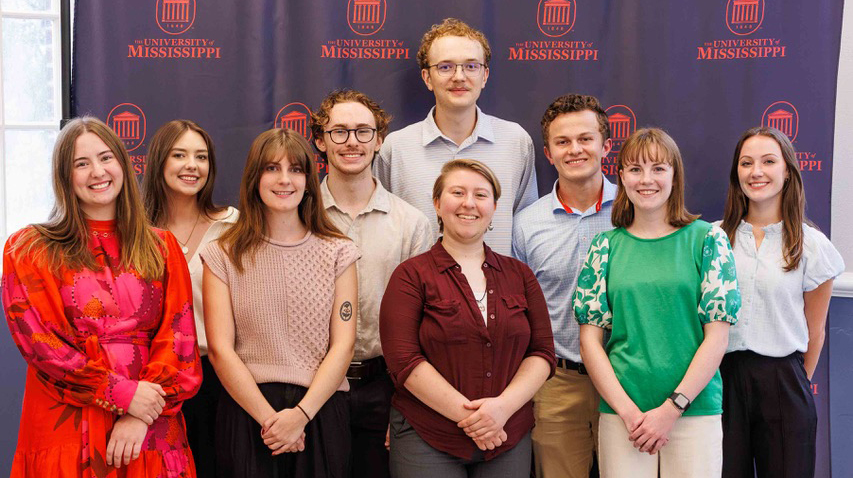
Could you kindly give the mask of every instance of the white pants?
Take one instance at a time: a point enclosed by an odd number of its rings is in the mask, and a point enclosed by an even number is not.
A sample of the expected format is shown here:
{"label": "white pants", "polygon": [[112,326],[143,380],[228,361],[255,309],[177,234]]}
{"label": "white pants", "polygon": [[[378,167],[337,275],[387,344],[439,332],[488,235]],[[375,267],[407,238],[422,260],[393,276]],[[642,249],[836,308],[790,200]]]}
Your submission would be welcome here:
{"label": "white pants", "polygon": [[675,423],[669,435],[669,441],[656,455],[641,452],[633,446],[623,421],[615,414],[601,413],[599,421],[599,464],[602,478],[692,478],[721,478],[722,470],[722,432],[721,415],[680,417]]}

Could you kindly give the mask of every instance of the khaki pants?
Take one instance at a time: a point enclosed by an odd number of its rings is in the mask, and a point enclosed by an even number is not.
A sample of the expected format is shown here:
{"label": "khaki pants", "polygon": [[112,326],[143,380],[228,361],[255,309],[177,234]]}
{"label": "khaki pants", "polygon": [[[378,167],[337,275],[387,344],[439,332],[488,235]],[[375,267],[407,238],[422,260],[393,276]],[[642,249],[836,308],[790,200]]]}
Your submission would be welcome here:
{"label": "khaki pants", "polygon": [[599,466],[602,478],[720,478],[722,474],[722,426],[721,415],[697,416],[681,417],[676,421],[669,434],[669,441],[656,455],[641,452],[633,446],[624,423],[618,415],[610,414],[602,414],[600,422]]}
{"label": "khaki pants", "polygon": [[534,397],[534,414],[536,423],[531,435],[533,443],[535,470],[537,478],[588,478],[597,444],[599,396],[595,389],[589,376],[558,367],[554,376],[545,383]]}

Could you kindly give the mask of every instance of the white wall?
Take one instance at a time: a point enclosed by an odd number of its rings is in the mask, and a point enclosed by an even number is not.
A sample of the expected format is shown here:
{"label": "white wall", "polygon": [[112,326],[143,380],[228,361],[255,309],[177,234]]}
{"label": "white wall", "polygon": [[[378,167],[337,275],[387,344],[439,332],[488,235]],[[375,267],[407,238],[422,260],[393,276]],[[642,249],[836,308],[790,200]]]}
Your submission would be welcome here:
{"label": "white wall", "polygon": [[844,257],[847,273],[838,280],[835,285],[836,295],[853,296],[853,0],[845,0],[845,4],[839,65],[838,83],[836,110],[833,164],[831,232],[831,240]]}

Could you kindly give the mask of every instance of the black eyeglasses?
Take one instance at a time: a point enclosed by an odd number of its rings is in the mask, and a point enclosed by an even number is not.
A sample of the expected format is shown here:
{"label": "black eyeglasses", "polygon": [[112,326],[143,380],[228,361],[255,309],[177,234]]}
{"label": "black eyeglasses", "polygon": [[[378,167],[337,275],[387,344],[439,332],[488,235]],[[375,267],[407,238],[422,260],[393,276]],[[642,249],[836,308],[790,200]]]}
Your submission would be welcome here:
{"label": "black eyeglasses", "polygon": [[374,137],[376,132],[376,128],[369,128],[363,127],[361,128],[345,129],[341,128],[325,131],[333,142],[337,144],[343,144],[348,141],[351,132],[354,132],[356,140],[361,143],[369,143]]}
{"label": "black eyeglasses", "polygon": [[448,77],[454,75],[458,67],[462,67],[462,71],[466,76],[471,77],[477,76],[485,65],[479,62],[467,62],[461,63],[445,62],[441,62],[433,65],[429,65],[430,69],[434,67],[440,76]]}

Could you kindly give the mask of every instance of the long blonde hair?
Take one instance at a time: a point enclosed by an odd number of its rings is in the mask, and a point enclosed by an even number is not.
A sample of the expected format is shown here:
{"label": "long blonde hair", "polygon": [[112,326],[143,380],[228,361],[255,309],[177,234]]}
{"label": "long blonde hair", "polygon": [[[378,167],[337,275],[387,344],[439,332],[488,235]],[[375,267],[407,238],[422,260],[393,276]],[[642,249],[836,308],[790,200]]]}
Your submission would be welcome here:
{"label": "long blonde hair", "polygon": [[36,259],[56,273],[63,267],[74,270],[85,268],[95,270],[99,268],[94,255],[89,248],[89,227],[77,196],[72,189],[72,170],[76,140],[85,133],[92,133],[99,137],[110,149],[121,167],[123,175],[122,187],[116,199],[116,231],[121,244],[121,267],[135,270],[148,281],[162,277],[164,269],[164,260],[161,240],[149,225],[140,197],[137,183],[133,174],[128,154],[121,140],[106,124],[93,117],[80,117],[72,120],[64,126],[57,137],[52,156],[52,177],[55,202],[47,222],[34,225],[28,230],[20,243],[28,245],[26,251],[38,250]]}

